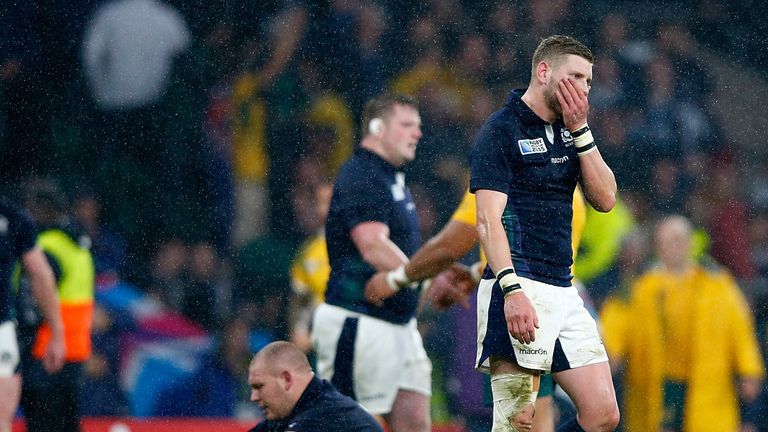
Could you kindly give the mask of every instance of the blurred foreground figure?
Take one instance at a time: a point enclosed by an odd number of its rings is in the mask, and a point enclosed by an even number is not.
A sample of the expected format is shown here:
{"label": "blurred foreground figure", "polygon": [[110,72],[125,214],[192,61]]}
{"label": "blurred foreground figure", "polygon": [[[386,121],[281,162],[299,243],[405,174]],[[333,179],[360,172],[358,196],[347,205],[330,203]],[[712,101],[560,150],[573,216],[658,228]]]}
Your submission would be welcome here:
{"label": "blurred foreground figure", "polygon": [[655,246],[658,265],[640,277],[633,286],[629,305],[623,321],[604,328],[606,345],[617,368],[625,370],[624,397],[625,431],[634,432],[657,430],[683,432],[736,431],[741,426],[739,400],[749,403],[755,400],[759,394],[764,373],[764,364],[759,350],[752,316],[744,296],[730,274],[722,268],[711,263],[701,264],[694,261],[691,249],[692,229],[690,222],[682,216],[672,216],[659,221],[655,234]]}
{"label": "blurred foreground figure", "polygon": [[354,400],[341,394],[328,382],[315,377],[305,353],[290,342],[278,341],[269,344],[256,354],[249,367],[248,382],[251,388],[251,399],[261,407],[265,420],[254,428],[250,432],[278,432],[282,431],[303,432],[384,432],[377,421]]}
{"label": "blurred foreground figure", "polygon": [[0,432],[10,432],[12,419],[18,407],[21,388],[21,382],[18,370],[20,355],[16,332],[16,314],[10,282],[15,265],[20,261],[24,273],[29,281],[31,292],[37,301],[50,329],[50,340],[43,350],[42,365],[48,373],[58,371],[63,365],[65,352],[63,327],[55,285],[54,275],[41,248],[35,244],[36,229],[30,217],[15,205],[0,199],[0,281],[2,281],[0,303]]}
{"label": "blurred foreground figure", "polygon": [[65,364],[61,370],[53,373],[45,366],[45,350],[51,338],[51,326],[46,322],[40,322],[35,319],[36,311],[42,307],[38,304],[23,305],[20,314],[20,338],[22,349],[23,378],[21,402],[27,422],[27,432],[76,432],[80,430],[80,388],[83,364],[91,355],[92,346],[91,337],[94,297],[94,264],[90,249],[90,239],[69,216],[68,203],[63,193],[55,183],[44,180],[33,180],[25,186],[25,205],[41,229],[36,241],[54,272],[63,326],[66,349]]}

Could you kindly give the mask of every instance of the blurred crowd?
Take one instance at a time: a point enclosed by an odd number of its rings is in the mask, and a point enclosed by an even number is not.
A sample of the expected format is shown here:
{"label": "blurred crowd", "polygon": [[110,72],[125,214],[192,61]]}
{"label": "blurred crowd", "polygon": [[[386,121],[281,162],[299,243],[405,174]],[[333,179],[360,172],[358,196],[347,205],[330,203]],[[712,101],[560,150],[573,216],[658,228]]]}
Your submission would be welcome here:
{"label": "blurred crowd", "polygon": [[[249,392],[244,386],[249,353],[266,341],[291,336],[294,296],[290,267],[301,245],[324,225],[324,190],[356,145],[363,102],[384,91],[406,92],[419,98],[424,133],[415,162],[405,169],[419,210],[423,239],[432,236],[447,220],[468,185],[468,152],[483,121],[502,104],[510,89],[527,86],[531,53],[542,37],[569,33],[589,45],[596,56],[589,119],[603,156],[616,173],[621,206],[608,215],[590,213],[575,271],[596,311],[608,300],[620,295],[655,258],[648,244],[653,224],[664,214],[684,214],[695,224],[698,251],[734,275],[749,302],[763,351],[768,337],[768,169],[751,146],[732,139],[731,129],[744,127],[719,115],[732,100],[723,100],[724,74],[751,67],[760,79],[730,90],[737,94],[765,87],[766,52],[757,34],[767,29],[752,9],[758,2],[678,1],[662,6],[654,2],[563,0],[470,1],[450,0],[407,1],[87,0],[75,2],[40,0],[2,2],[0,13],[0,191],[13,198],[27,181],[43,177],[57,182],[71,204],[71,211],[91,238],[97,274],[97,309],[94,326],[95,353],[84,370],[91,387],[82,403],[86,414],[240,415]],[[109,290],[127,286],[153,308],[172,311],[212,338],[210,348],[183,386],[164,388],[153,410],[140,412],[127,389],[136,387],[126,371],[125,347],[137,339],[136,309],[117,307]],[[436,391],[434,419],[451,420],[483,411],[463,403],[454,363],[459,344],[443,336],[468,319],[460,309],[438,315],[425,308],[423,327],[443,389]]]}

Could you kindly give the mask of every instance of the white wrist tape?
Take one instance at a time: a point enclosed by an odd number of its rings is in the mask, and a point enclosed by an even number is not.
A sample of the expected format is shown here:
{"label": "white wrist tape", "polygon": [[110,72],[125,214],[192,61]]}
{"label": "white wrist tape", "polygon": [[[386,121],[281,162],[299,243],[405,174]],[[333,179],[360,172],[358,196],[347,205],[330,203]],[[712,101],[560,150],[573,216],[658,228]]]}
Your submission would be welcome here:
{"label": "white wrist tape", "polygon": [[575,131],[571,132],[571,136],[573,137],[573,141],[577,151],[577,155],[580,156],[590,153],[596,150],[597,148],[594,143],[594,139],[591,130],[587,124],[586,124],[579,128]]}
{"label": "white wrist tape", "polygon": [[386,280],[387,284],[393,291],[397,292],[402,288],[411,285],[412,283],[406,275],[405,269],[405,265],[400,265],[397,269],[389,271],[386,276]]}
{"label": "white wrist tape", "polygon": [[516,275],[513,267],[507,267],[497,272],[497,279],[504,296],[505,297],[521,289],[520,278]]}

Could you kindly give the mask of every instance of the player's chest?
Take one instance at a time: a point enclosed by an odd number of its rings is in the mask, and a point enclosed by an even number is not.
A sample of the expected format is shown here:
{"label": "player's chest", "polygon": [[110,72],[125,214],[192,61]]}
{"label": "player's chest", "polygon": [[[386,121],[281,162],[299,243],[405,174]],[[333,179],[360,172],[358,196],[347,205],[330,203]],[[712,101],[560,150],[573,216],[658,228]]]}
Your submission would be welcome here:
{"label": "player's chest", "polygon": [[515,155],[517,180],[522,182],[539,184],[558,183],[576,178],[579,173],[579,163],[570,132],[561,125],[543,125],[522,129],[513,137],[510,150]]}

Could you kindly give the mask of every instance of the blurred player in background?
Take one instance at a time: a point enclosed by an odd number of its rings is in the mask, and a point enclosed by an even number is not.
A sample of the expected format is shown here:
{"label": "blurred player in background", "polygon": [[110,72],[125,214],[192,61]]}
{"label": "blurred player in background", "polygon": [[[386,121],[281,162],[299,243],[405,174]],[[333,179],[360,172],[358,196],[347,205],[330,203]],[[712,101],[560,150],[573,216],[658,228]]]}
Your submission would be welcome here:
{"label": "blurred player in background", "polygon": [[326,288],[330,273],[330,269],[325,232],[325,223],[332,193],[332,184],[328,182],[321,182],[313,189],[315,212],[321,227],[313,236],[306,240],[299,250],[290,268],[292,293],[290,304],[291,341],[307,354],[311,349],[310,324],[314,309],[324,301]]}
{"label": "blurred player in background", "polygon": [[392,432],[428,432],[431,428],[429,405],[432,367],[416,325],[415,316],[419,298],[419,287],[401,287],[397,294],[380,303],[369,302],[364,295],[365,284],[376,271],[396,269],[408,261],[408,257],[418,249],[420,242],[418,215],[401,167],[415,158],[417,145],[421,137],[421,121],[416,101],[409,97],[398,95],[383,95],[368,102],[363,112],[361,142],[352,158],[343,165],[335,181],[326,227],[326,235],[331,271],[324,302],[315,311],[312,330],[312,339],[317,357],[317,369],[320,376],[329,380],[342,392],[357,400],[373,414],[380,416]]}

